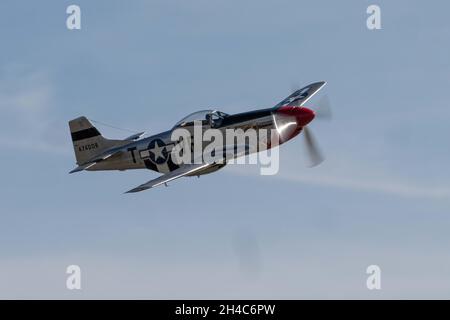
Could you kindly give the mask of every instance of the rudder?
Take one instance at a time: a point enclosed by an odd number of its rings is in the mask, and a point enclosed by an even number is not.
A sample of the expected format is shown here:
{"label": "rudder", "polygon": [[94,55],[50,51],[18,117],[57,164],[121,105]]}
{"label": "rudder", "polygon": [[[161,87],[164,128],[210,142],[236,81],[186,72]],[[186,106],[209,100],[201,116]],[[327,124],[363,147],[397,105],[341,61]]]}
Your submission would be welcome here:
{"label": "rudder", "polygon": [[86,117],[83,116],[69,121],[69,126],[75,154],[77,164],[80,165],[87,161],[107,148],[111,147],[112,141],[104,138],[97,129],[91,123]]}

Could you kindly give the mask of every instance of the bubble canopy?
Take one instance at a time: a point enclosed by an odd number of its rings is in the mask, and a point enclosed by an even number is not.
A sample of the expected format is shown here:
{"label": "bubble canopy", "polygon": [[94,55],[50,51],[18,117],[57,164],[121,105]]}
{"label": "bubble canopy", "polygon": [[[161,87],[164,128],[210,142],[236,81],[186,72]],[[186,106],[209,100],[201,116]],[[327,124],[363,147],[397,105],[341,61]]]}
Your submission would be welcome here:
{"label": "bubble canopy", "polygon": [[210,120],[211,122],[217,124],[222,119],[228,116],[229,115],[225,113],[220,111],[214,110],[202,110],[190,114],[185,117],[176,123],[174,127],[181,127],[189,125],[193,125],[194,120],[195,121],[202,121],[202,124],[208,124]]}

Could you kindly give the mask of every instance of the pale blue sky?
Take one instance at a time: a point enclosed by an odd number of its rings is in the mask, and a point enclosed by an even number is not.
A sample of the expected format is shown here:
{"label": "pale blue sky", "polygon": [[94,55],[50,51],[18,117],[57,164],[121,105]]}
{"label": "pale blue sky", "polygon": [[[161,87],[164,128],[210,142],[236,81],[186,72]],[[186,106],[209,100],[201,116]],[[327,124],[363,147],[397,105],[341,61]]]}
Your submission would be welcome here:
{"label": "pale blue sky", "polygon": [[[255,1],[2,1],[0,5],[0,145],[1,151],[0,298],[450,298],[450,154],[448,146],[450,112],[448,100],[450,77],[450,24],[447,17],[450,6],[447,1]],[[281,147],[281,169],[277,176],[259,176],[257,167],[229,168],[201,178],[180,179],[169,186],[130,195],[121,193],[158,175],[149,171],[117,172],[85,172],[72,175],[67,174],[75,165],[67,121],[79,115],[128,128],[155,133],[169,128],[188,113],[211,107],[230,113],[272,106],[289,94],[293,85],[303,85],[320,80],[329,81],[324,90],[333,104],[333,122],[311,124],[328,160],[315,169],[305,168],[301,137]],[[65,289],[65,267],[77,263],[82,269],[82,290],[78,293]],[[77,3],[82,9],[82,31],[68,31],[65,25],[67,5]],[[382,290],[377,292],[366,290],[366,266],[377,263],[382,269]],[[382,9],[382,30],[370,31],[366,28],[366,7],[376,2]],[[112,138],[126,137],[127,133],[99,126],[101,133]],[[307,104],[314,109],[314,99]]]}

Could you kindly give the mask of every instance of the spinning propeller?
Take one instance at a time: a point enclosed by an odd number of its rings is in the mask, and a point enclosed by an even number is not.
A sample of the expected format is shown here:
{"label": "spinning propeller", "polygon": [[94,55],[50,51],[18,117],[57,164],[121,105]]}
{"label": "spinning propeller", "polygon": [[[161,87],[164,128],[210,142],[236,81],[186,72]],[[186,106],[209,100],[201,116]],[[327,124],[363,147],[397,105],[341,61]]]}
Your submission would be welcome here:
{"label": "spinning propeller", "polygon": [[[308,167],[314,167],[322,163],[325,158],[319,147],[316,139],[313,134],[311,129],[307,125],[303,127],[303,130],[306,152],[309,160]],[[315,118],[323,120],[331,120],[332,116],[329,98],[325,94],[318,102],[314,111]]]}
{"label": "spinning propeller", "polygon": [[[305,146],[308,159],[308,166],[313,167],[318,165],[324,161],[324,157],[312,132],[308,125],[315,118],[323,120],[331,120],[332,116],[329,97],[325,95],[317,102],[315,111],[303,106],[302,100],[294,101],[290,102],[288,97],[281,106],[277,109],[275,121],[277,129],[280,135],[281,142],[286,142],[296,135],[301,129],[303,132]],[[293,93],[294,99],[300,95],[302,91],[297,90]]]}

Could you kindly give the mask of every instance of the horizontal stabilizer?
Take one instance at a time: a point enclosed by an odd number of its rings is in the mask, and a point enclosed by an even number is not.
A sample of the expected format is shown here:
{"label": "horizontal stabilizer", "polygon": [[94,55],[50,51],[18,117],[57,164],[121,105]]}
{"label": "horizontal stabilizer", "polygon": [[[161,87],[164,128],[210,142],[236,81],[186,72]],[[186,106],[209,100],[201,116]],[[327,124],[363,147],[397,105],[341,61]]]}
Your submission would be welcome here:
{"label": "horizontal stabilizer", "polygon": [[69,174],[76,173],[74,172],[79,172],[87,169],[92,166],[96,164],[96,162],[91,162],[93,163],[84,164],[86,165],[79,166],[69,172]]}
{"label": "horizontal stabilizer", "polygon": [[125,140],[129,140],[131,141],[139,139],[141,136],[145,134],[145,131],[141,132],[140,132],[132,135],[124,139]]}
{"label": "horizontal stabilizer", "polygon": [[118,154],[124,151],[124,149],[121,145],[121,147],[115,147],[108,150],[90,159],[76,168],[69,172],[69,173],[73,173],[85,170],[89,168],[99,162],[107,159],[114,155]]}

